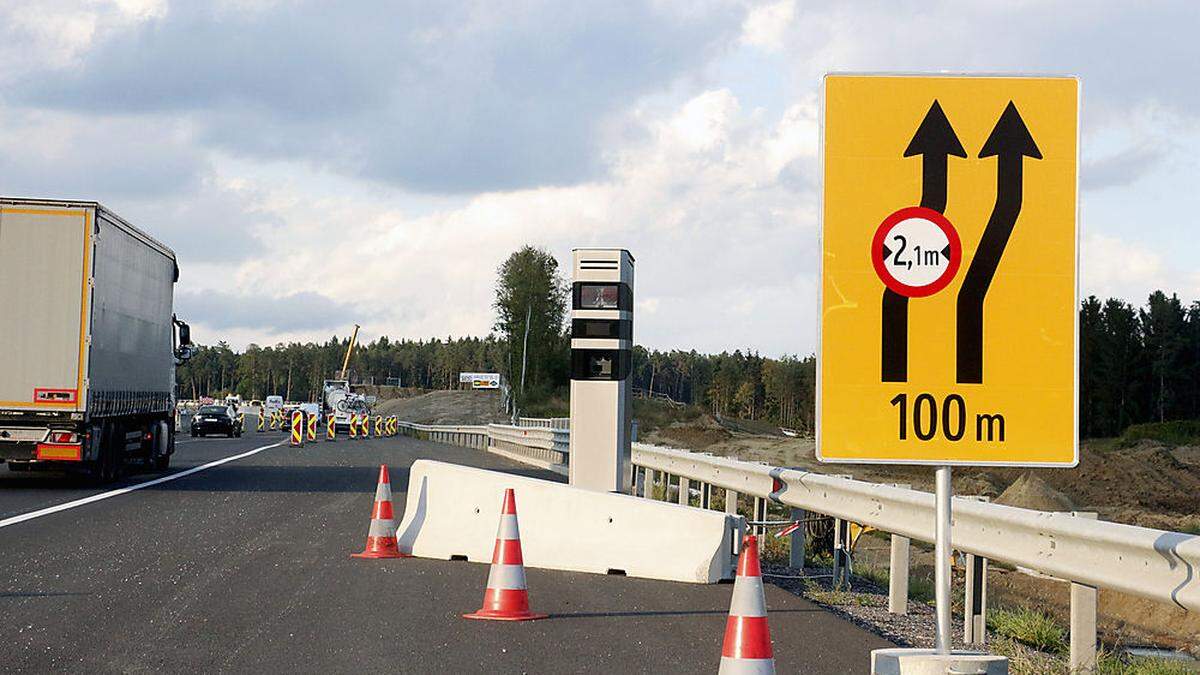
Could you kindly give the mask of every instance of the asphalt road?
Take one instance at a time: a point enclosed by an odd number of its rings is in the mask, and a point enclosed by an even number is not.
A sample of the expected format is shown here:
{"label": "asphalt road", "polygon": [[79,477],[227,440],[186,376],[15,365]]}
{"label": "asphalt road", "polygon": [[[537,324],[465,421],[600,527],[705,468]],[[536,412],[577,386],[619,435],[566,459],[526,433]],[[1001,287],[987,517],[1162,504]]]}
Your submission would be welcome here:
{"label": "asphalt road", "polygon": [[[379,463],[391,466],[397,509],[402,511],[409,464],[420,457],[553,477],[486,453],[402,438],[273,448],[155,485],[15,523],[13,517],[156,479],[160,474],[137,474],[101,490],[61,476],[0,471],[0,668],[5,672],[486,672],[490,673],[627,672],[715,672],[732,587],[682,584],[529,569],[527,573],[533,607],[553,617],[533,623],[473,622],[459,617],[481,605],[487,565],[414,559],[376,561],[348,558],[363,547]],[[766,599],[780,673],[863,673],[870,650],[890,643],[769,584]],[[282,434],[249,432],[242,439],[181,439],[169,476],[280,441]]]}

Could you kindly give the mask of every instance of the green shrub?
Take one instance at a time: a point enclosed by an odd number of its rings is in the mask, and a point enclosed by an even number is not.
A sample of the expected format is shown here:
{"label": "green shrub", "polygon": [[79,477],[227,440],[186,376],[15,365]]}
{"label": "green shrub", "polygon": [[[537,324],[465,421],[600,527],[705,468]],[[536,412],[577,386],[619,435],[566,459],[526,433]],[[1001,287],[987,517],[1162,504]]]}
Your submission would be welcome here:
{"label": "green shrub", "polygon": [[1170,445],[1191,445],[1200,444],[1200,420],[1177,420],[1168,422],[1140,424],[1129,426],[1121,436],[1119,442],[1121,446],[1130,446],[1143,439],[1155,440]]}
{"label": "green shrub", "polygon": [[1012,639],[1039,650],[1057,654],[1067,649],[1066,631],[1046,613],[1025,608],[1015,610],[998,609],[990,611],[987,616],[989,627],[998,634]]}

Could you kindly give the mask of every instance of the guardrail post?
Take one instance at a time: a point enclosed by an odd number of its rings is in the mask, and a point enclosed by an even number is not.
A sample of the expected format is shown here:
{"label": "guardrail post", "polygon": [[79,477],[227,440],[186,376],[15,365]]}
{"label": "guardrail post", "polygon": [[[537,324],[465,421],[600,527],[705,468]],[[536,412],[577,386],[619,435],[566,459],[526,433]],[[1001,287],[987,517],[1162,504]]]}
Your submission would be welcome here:
{"label": "guardrail post", "polygon": [[707,510],[711,508],[711,504],[712,488],[711,484],[702,482],[700,485],[700,508]]}
{"label": "guardrail post", "polygon": [[790,567],[804,569],[806,540],[805,536],[806,528],[803,522],[806,518],[806,514],[805,510],[797,508],[792,508],[790,512],[790,516],[792,520],[800,524],[789,536],[790,542],[789,563]]}
{"label": "guardrail post", "polygon": [[849,543],[849,522],[839,518],[834,518],[833,568],[832,573],[832,579],[834,587],[840,589],[849,581],[848,559],[847,550]]}
{"label": "guardrail post", "polygon": [[903,615],[907,615],[907,608],[910,568],[910,539],[893,533],[891,537],[889,582],[889,596],[888,609],[889,613]]}
{"label": "guardrail post", "polygon": [[[1070,587],[1070,649],[1069,662],[1070,672],[1078,674],[1094,672],[1096,663],[1096,622],[1098,592],[1095,587],[1071,582]],[[1097,514],[1093,512],[1072,512],[1073,517],[1097,520]]]}
{"label": "guardrail post", "polygon": [[[892,534],[890,540],[889,591],[888,611],[893,614],[906,615],[907,611],[910,570],[910,551],[911,541],[908,537]],[[912,489],[910,484],[894,484],[893,487],[904,489]]]}
{"label": "guardrail post", "polygon": [[678,503],[685,506],[689,505],[690,499],[690,479],[681,475],[679,478],[679,482]]}
{"label": "guardrail post", "polygon": [[646,466],[644,469],[643,482],[643,497],[649,499],[653,499],[654,478],[655,470]]}
{"label": "guardrail post", "polygon": [[727,488],[725,490],[725,513],[737,516],[738,513],[737,508],[738,492]]}
{"label": "guardrail post", "polygon": [[[754,499],[754,520],[761,522],[766,520],[766,499],[756,496]],[[766,533],[766,525],[758,525],[752,530],[760,536]]]}
{"label": "guardrail post", "polygon": [[[964,587],[964,644],[984,644],[986,640],[986,613],[988,560],[983,557],[968,553],[965,557],[966,575]],[[981,496],[963,498],[984,502],[990,501],[989,497]]]}

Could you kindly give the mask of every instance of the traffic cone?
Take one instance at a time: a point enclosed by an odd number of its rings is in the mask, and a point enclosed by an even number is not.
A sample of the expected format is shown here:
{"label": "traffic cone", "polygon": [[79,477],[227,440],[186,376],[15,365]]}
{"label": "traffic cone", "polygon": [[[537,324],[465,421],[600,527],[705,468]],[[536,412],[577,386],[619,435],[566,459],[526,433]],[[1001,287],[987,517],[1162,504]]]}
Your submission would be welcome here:
{"label": "traffic cone", "polygon": [[530,612],[520,541],[514,491],[509,487],[505,492],[499,527],[482,608],[474,613],[464,614],[464,618],[488,620],[519,621],[547,618],[547,614],[539,614]]}
{"label": "traffic cone", "polygon": [[719,670],[719,675],[770,675],[775,672],[772,646],[765,608],[765,601],[760,568],[757,537],[753,535],[746,535],[743,540],[725,633]]}
{"label": "traffic cone", "polygon": [[396,523],[394,517],[389,474],[386,465],[381,465],[378,483],[366,545],[364,552],[352,554],[352,557],[363,558],[399,558],[412,557],[400,552],[396,535]]}

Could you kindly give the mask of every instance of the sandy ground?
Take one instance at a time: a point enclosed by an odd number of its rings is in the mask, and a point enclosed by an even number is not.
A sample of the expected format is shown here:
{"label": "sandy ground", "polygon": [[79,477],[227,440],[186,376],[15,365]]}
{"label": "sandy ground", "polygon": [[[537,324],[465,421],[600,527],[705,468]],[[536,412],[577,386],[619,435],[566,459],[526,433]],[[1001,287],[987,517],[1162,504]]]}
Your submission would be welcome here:
{"label": "sandy ground", "polygon": [[375,409],[380,415],[397,415],[401,420],[422,424],[458,424],[467,425],[508,422],[502,407],[501,393],[496,390],[438,390],[415,396],[381,401]]}

